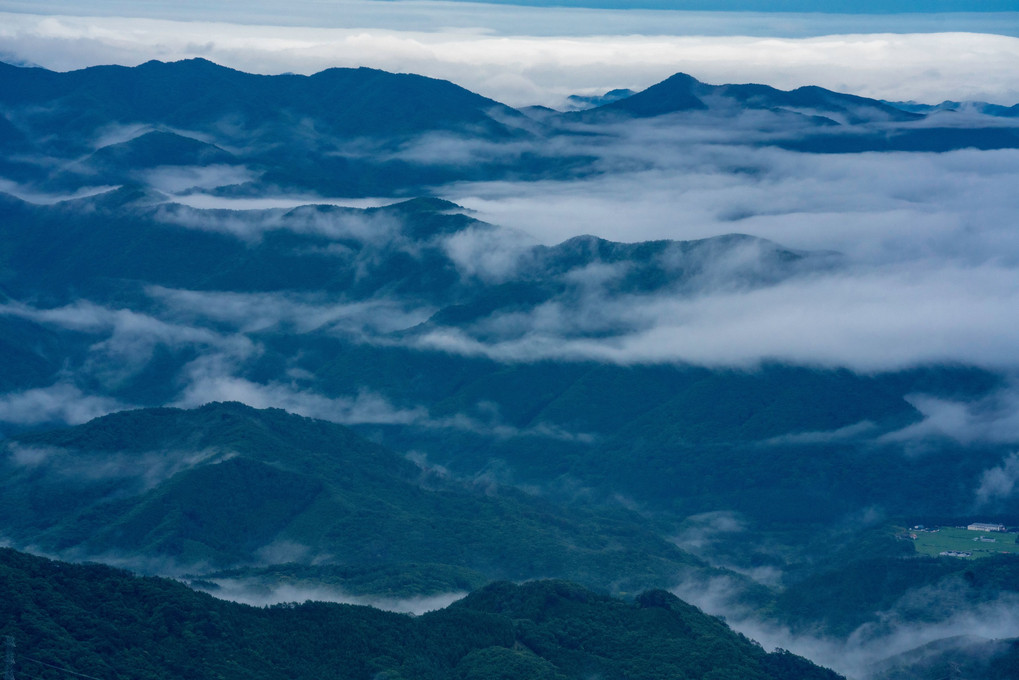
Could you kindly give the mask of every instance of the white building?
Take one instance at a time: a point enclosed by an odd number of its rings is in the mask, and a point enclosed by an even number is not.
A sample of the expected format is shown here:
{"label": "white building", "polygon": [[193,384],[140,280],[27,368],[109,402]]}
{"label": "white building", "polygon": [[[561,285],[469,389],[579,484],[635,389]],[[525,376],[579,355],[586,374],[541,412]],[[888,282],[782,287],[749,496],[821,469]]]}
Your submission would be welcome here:
{"label": "white building", "polygon": [[972,531],[1003,532],[1006,530],[1006,526],[999,524],[978,523],[974,523],[967,526],[967,529]]}

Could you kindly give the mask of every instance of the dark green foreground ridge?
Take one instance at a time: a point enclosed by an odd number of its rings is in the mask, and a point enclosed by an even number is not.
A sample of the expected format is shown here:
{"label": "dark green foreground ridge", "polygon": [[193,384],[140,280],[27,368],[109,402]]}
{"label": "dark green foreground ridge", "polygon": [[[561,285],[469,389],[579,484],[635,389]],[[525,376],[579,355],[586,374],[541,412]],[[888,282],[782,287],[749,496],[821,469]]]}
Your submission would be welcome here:
{"label": "dark green foreground ridge", "polygon": [[53,666],[100,678],[418,678],[508,679],[573,678],[686,678],[757,680],[835,679],[841,677],[787,652],[766,653],[761,647],[665,591],[648,591],[629,603],[562,581],[491,584],[444,609],[417,617],[386,612],[369,607],[309,602],[261,609],[215,599],[170,579],[137,576],[108,566],[57,562],[7,549],[0,549],[0,634],[16,638],[18,668],[35,679],[67,677]]}

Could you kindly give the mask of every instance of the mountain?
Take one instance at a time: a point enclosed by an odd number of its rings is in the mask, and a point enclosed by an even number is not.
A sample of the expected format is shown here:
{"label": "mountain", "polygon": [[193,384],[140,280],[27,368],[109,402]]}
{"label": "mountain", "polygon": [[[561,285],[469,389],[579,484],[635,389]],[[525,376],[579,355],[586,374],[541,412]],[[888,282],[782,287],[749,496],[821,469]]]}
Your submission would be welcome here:
{"label": "mountain", "polygon": [[215,146],[193,138],[163,131],[155,131],[145,133],[131,140],[105,146],[94,153],[84,162],[97,170],[123,171],[140,168],[151,168],[164,165],[174,166],[207,165],[230,162],[234,159],[233,155]]}
{"label": "mountain", "polygon": [[[687,124],[710,127],[718,121],[749,114],[768,114],[770,118],[754,118],[758,128],[774,133],[765,143],[800,152],[816,153],[911,152],[943,152],[965,148],[985,149],[1019,148],[1019,132],[994,122],[977,119],[963,125],[953,125],[947,119],[943,125],[932,125],[927,116],[938,109],[931,107],[901,105],[832,91],[816,86],[803,86],[787,92],[762,84],[708,85],[686,74],[679,73],[636,94],[584,111],[564,115],[566,119],[596,125],[619,120],[652,118],[673,114],[701,114],[700,119],[689,119]],[[1014,108],[987,106],[975,110],[992,118],[1013,116]]]}
{"label": "mountain", "polygon": [[[339,137],[391,136],[462,127],[498,133],[507,131],[493,116],[516,117],[515,111],[450,83],[411,74],[393,74],[369,68],[325,70],[312,76],[291,75],[266,76],[244,73],[198,58],[169,63],[151,61],[137,67],[101,66],[63,73],[0,64],[0,104],[23,111],[23,125],[37,132],[44,128],[60,133],[64,143],[77,141],[100,127],[115,124],[149,123],[195,130],[220,130],[224,120],[237,131],[231,137],[281,131],[291,126],[290,134],[299,133],[304,124]],[[45,110],[28,111],[45,105]]]}
{"label": "mountain", "polygon": [[[664,114],[682,114],[668,128],[708,130],[742,145],[771,146],[806,152],[919,151],[941,152],[961,148],[1015,148],[1018,143],[1012,129],[1000,125],[1007,108],[989,109],[962,124],[931,125],[925,112],[811,86],[784,91],[761,84],[709,85],[681,73],[636,94],[621,90],[607,93],[596,108],[563,114],[535,109],[521,112],[442,80],[368,69],[331,69],[309,76],[248,74],[198,59],[168,63],[152,61],[135,67],[101,66],[63,73],[0,63],[0,143],[8,153],[0,158],[0,174],[33,193],[70,195],[99,186],[138,183],[162,191],[256,198],[290,192],[328,196],[363,197],[424,195],[455,182],[563,180],[597,176],[612,159],[606,148],[584,143],[587,135],[608,135],[621,120],[640,130]],[[681,136],[668,144],[687,148],[695,139]],[[733,119],[746,119],[733,129]]]}
{"label": "mountain", "polygon": [[[670,587],[814,652],[866,643],[875,658],[950,637],[971,620],[993,624],[986,637],[1014,638],[1014,564],[985,552],[969,561],[922,557],[900,526],[1017,523],[1015,401],[1005,312],[1013,266],[999,216],[1008,213],[1008,167],[975,152],[935,157],[934,152],[1016,146],[1007,108],[922,111],[810,87],[785,92],[762,85],[708,85],[682,74],[592,111],[519,113],[444,81],[363,69],[335,69],[311,76],[247,74],[196,60],[69,72],[0,66],[0,349],[0,542],[80,559],[95,559],[179,577],[204,590],[257,603],[314,597],[423,604],[477,591],[453,610],[451,627],[481,638],[438,660],[402,650],[428,637],[411,619],[373,613],[364,660],[345,646],[306,674],[334,675],[328,664],[409,677],[601,676],[693,676],[797,677],[801,662],[753,650],[660,590],[622,604],[597,595]],[[180,606],[126,619],[169,646],[123,658],[132,675],[152,675],[151,654],[172,660],[170,675],[194,676],[195,637],[219,631],[213,647],[276,636],[303,653],[300,636],[250,621],[227,630],[202,618],[184,626]],[[452,197],[494,215],[507,209],[533,236],[484,222]],[[245,664],[268,657],[234,650],[215,675],[255,673]],[[65,605],[49,602],[22,620],[52,631]],[[622,243],[586,233],[641,234],[647,229],[677,238]],[[947,327],[938,287],[965,275],[966,284],[945,290],[958,309]],[[688,626],[725,659],[669,637]],[[1015,648],[974,646],[1006,669]],[[946,642],[931,657],[980,666]],[[971,284],[988,286],[987,304],[964,310]],[[492,580],[548,578],[580,582],[512,586]],[[845,244],[846,254],[790,246],[793,242]],[[348,610],[309,606],[310,618]],[[108,676],[98,659],[85,673]],[[989,325],[968,327],[970,310]]]}
{"label": "mountain", "polygon": [[1011,106],[1006,106],[979,101],[969,101],[963,102],[947,100],[937,104],[926,104],[913,101],[905,102],[885,102],[893,106],[909,112],[927,114],[939,112],[960,113],[975,113],[1006,118],[1019,117],[1019,104]]}
{"label": "mountain", "polygon": [[[262,194],[267,188],[296,187],[329,195],[382,195],[448,181],[464,173],[440,168],[425,171],[395,156],[403,143],[423,135],[459,135],[503,141],[518,140],[530,123],[526,115],[448,82],[410,74],[394,74],[372,69],[331,69],[309,76],[289,74],[271,76],[243,73],[199,58],[170,63],[152,61],[135,67],[101,66],[63,73],[0,64],[0,103],[10,125],[0,124],[0,144],[18,143],[26,158],[37,158],[36,162],[6,167],[11,179],[37,185],[48,191],[72,192],[81,186],[122,183],[126,171],[169,165],[203,166],[210,162],[244,165],[250,172],[240,179],[232,175],[225,185],[256,181],[247,190]],[[210,145],[199,150],[197,139]]]}
{"label": "mountain", "polygon": [[582,110],[596,107],[620,100],[633,95],[635,91],[628,89],[621,88],[611,90],[601,95],[571,95],[567,97],[566,105],[568,110]]}
{"label": "mountain", "polygon": [[[176,203],[142,186],[128,187],[47,206],[8,197],[1,202],[5,289],[13,299],[0,314],[0,338],[13,348],[1,361],[13,404],[46,403],[46,408],[0,410],[9,434],[20,424],[57,423],[70,412],[95,415],[120,408],[245,398],[351,424],[398,452],[417,451],[466,478],[487,474],[494,460],[516,481],[547,487],[574,478],[603,495],[621,491],[659,510],[689,514],[732,508],[762,519],[821,524],[861,505],[878,502],[891,513],[964,514],[982,473],[1000,462],[1007,445],[940,442],[919,469],[884,436],[922,420],[909,395],[920,393],[950,400],[983,398],[1001,387],[1001,379],[981,369],[941,366],[864,376],[845,370],[767,364],[751,371],[656,362],[627,365],[581,357],[557,361],[556,348],[563,343],[622,342],[647,328],[647,315],[710,296],[763,291],[844,267],[837,253],[794,251],[767,240],[736,234],[691,241],[616,242],[581,236],[547,247],[475,219],[450,202],[424,197],[367,210],[320,205],[268,210],[200,210]],[[90,395],[99,411],[68,411],[74,395]],[[901,478],[925,480],[902,487]]]}
{"label": "mountain", "polygon": [[[215,291],[304,291],[335,294],[350,302],[390,297],[437,309],[433,323],[462,325],[504,312],[575,298],[596,285],[612,296],[649,295],[666,291],[691,293],[711,286],[764,287],[803,273],[838,266],[836,254],[795,252],[765,240],[736,234],[691,241],[661,241],[627,244],[580,236],[554,246],[535,245],[471,217],[460,207],[441,199],[419,198],[364,210],[325,205],[263,211],[199,210],[168,201],[166,197],[134,185],[45,207],[7,197],[0,199],[1,233],[7,244],[5,279],[10,290],[22,298],[34,296],[57,302],[82,294],[97,299],[135,294],[140,285]],[[473,261],[474,249],[499,245],[503,237],[517,242],[505,256],[503,273],[480,271]],[[587,280],[595,272],[602,272],[601,281]]]}
{"label": "mountain", "polygon": [[939,680],[946,677],[964,677],[970,680],[1007,680],[1019,675],[1019,639],[990,641],[966,636],[961,636],[931,643],[892,658],[880,664],[872,676],[876,680]]}
{"label": "mountain", "polygon": [[67,671],[101,677],[172,678],[317,678],[325,674],[340,678],[391,677],[530,680],[536,678],[665,678],[779,680],[834,680],[840,676],[786,652],[767,653],[720,622],[662,591],[647,591],[632,602],[610,599],[565,582],[495,583],[442,610],[414,617],[362,607],[308,602],[262,609],[216,600],[171,580],[139,577],[110,567],[54,562],[4,548],[0,552],[0,634],[15,638],[17,670],[39,678],[62,677]]}
{"label": "mountain", "polygon": [[113,557],[135,564],[158,565],[157,573],[268,564],[276,554],[286,554],[285,562],[378,570],[403,564],[401,579],[412,579],[419,566],[445,565],[440,573],[476,584],[495,578],[570,577],[594,585],[628,589],[627,584],[654,583],[667,585],[676,570],[698,562],[655,534],[640,518],[625,511],[569,509],[550,500],[482,480],[456,480],[367,441],[340,425],[234,404],[210,404],[197,410],[153,409],[116,413],[75,428],[18,436],[4,444],[1,520],[7,540],[65,554]]}
{"label": "mountain", "polygon": [[705,110],[718,111],[722,113],[751,110],[779,111],[800,114],[821,122],[853,125],[868,122],[903,122],[921,120],[923,115],[905,111],[880,101],[857,96],[839,93],[814,86],[801,87],[791,91],[785,91],[764,85],[755,84],[715,86],[703,83],[686,74],[679,73],[638,93],[600,106],[583,117],[591,119],[603,114],[614,114],[638,117],[652,117],[672,113]]}

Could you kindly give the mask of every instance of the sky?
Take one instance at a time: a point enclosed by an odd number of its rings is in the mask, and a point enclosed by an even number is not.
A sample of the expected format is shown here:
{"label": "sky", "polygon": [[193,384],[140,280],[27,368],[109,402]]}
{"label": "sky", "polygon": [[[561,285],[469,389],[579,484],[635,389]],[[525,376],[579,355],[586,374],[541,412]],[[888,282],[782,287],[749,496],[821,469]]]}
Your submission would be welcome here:
{"label": "sky", "polygon": [[[626,3],[597,0],[563,1],[568,7],[467,2],[340,0],[175,2],[0,0],[0,59],[64,71],[104,63],[135,65],[151,59],[170,60],[199,56],[237,69],[262,73],[311,73],[334,66],[366,66],[443,78],[513,106],[540,104],[558,106],[569,94],[598,94],[614,88],[642,89],[681,70],[710,83],[763,82],[786,90],[808,83],[876,98],[936,103],[947,98],[984,100],[1009,105],[1019,102],[1019,0],[987,0],[974,12],[961,1],[873,3],[734,0],[727,2],[660,0]],[[706,7],[724,7],[731,11],[707,11]],[[776,6],[790,11],[759,11]]]}

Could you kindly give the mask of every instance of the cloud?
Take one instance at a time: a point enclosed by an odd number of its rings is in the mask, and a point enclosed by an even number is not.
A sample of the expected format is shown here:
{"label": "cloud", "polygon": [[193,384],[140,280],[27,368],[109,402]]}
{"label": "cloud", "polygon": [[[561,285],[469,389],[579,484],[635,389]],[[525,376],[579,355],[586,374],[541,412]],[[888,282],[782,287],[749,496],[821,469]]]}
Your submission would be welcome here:
{"label": "cloud", "polygon": [[281,408],[292,413],[344,424],[412,424],[427,417],[423,407],[404,409],[392,406],[384,397],[366,390],[351,397],[329,397],[282,383],[259,384],[223,371],[220,362],[198,359],[185,368],[189,382],[173,405],[185,408],[193,408],[214,401],[237,401],[256,408]]}
{"label": "cloud", "polygon": [[243,167],[222,165],[208,165],[206,166],[192,166],[158,167],[140,172],[140,179],[157,190],[165,193],[172,194],[190,189],[200,189],[209,190],[219,187],[240,184],[256,179],[257,174]]}
{"label": "cloud", "polygon": [[977,400],[957,401],[921,394],[907,395],[906,399],[924,416],[921,421],[897,431],[882,436],[880,440],[906,442],[929,439],[948,438],[965,445],[1005,443],[1019,441],[1019,391],[1011,385]]}
{"label": "cloud", "polygon": [[58,476],[76,484],[83,485],[114,480],[137,483],[137,488],[130,488],[120,485],[118,493],[130,492],[139,493],[149,490],[180,472],[201,465],[221,462],[234,456],[233,452],[225,452],[212,449],[123,452],[73,450],[57,447],[42,447],[26,445],[11,440],[3,447],[8,455],[8,460],[17,467],[29,468]]}
{"label": "cloud", "polygon": [[813,445],[845,442],[849,442],[873,435],[877,429],[877,425],[870,421],[863,421],[834,430],[802,432],[782,435],[762,442],[766,445]]}
{"label": "cloud", "polygon": [[980,482],[976,491],[976,508],[982,508],[998,500],[1006,499],[1012,496],[1019,481],[1019,451],[1006,456],[1001,465],[984,471],[980,478]]}
{"label": "cloud", "polygon": [[686,517],[683,530],[672,540],[680,547],[698,555],[707,546],[717,541],[721,535],[744,533],[747,529],[746,524],[738,514],[730,511],[717,511]]}
{"label": "cloud", "polygon": [[386,396],[365,388],[352,395],[326,396],[295,379],[288,383],[280,382],[258,383],[234,374],[235,366],[229,359],[218,355],[197,358],[182,371],[186,385],[173,405],[184,408],[194,408],[213,401],[237,401],[256,408],[280,408],[293,413],[347,425],[403,425],[435,430],[458,430],[500,439],[531,437],[588,443],[596,440],[592,434],[572,432],[551,423],[537,423],[525,429],[503,423],[494,405],[482,403],[476,406],[477,414],[457,413],[435,417],[424,405],[396,406]]}
{"label": "cloud", "polygon": [[334,210],[306,204],[290,209],[220,210],[197,209],[175,202],[159,206],[155,216],[158,221],[187,228],[224,233],[249,241],[257,241],[270,231],[286,230],[301,234],[314,235],[336,240],[349,239],[376,246],[400,244],[411,246],[401,236],[404,224],[391,214],[338,208]]}
{"label": "cloud", "polygon": [[[66,330],[98,336],[98,340],[89,346],[84,362],[75,368],[81,378],[97,381],[107,389],[121,387],[148,365],[158,346],[175,350],[194,348],[204,351],[207,357],[234,364],[258,355],[261,347],[242,333],[222,334],[206,328],[165,321],[154,316],[123,308],[113,309],[82,300],[72,304],[53,308],[37,308],[19,303],[0,304],[0,315],[12,315]],[[110,405],[97,397],[82,398],[82,403],[95,404],[100,410]],[[70,390],[79,390],[68,383],[62,384],[58,391],[62,397]],[[30,389],[10,403],[25,404],[25,395],[38,394]],[[83,422],[61,418],[66,422]]]}
{"label": "cloud", "polygon": [[383,207],[396,202],[400,199],[382,198],[372,198],[356,199],[289,194],[274,196],[261,195],[257,197],[242,198],[224,197],[207,194],[196,193],[184,195],[173,196],[173,202],[200,210],[212,210],[216,209],[242,211],[253,210],[288,209],[315,204],[360,209]]}
{"label": "cloud", "polygon": [[[889,659],[932,642],[962,637],[984,641],[1019,637],[1019,597],[1012,593],[1003,593],[995,600],[977,603],[967,600],[960,589],[948,583],[910,591],[890,609],[876,613],[874,621],[862,625],[843,638],[792,631],[788,627],[759,619],[739,601],[744,584],[729,576],[687,578],[673,593],[711,614],[724,616],[729,626],[760,643],[769,651],[779,648],[788,650],[857,680],[867,680]],[[926,621],[918,621],[912,612],[923,611],[930,618]]]}
{"label": "cloud", "polygon": [[[809,265],[796,276],[774,272],[775,285],[742,286],[736,273],[757,271],[758,280],[768,281],[766,261],[751,251],[730,253],[729,268],[720,260],[692,294],[621,297],[597,294],[579,302],[554,300],[537,308],[493,316],[470,328],[436,328],[416,339],[421,347],[511,361],[579,359],[628,363],[676,361],[713,366],[753,366],[771,360],[872,372],[948,362],[1012,371],[1017,365],[1011,349],[1019,339],[1009,320],[1019,300],[1019,235],[1010,227],[1019,208],[1019,196],[1011,189],[1019,180],[1019,152],[962,150],[948,153],[805,154],[743,146],[748,128],[738,120],[730,127],[685,118],[585,128],[598,134],[599,173],[572,179],[454,185],[443,190],[444,196],[474,211],[479,218],[529,233],[541,243],[555,244],[582,231],[617,241],[703,238],[738,232],[772,240],[794,250],[840,252],[843,258],[826,262],[811,275]],[[461,260],[482,257],[465,247]]]}
{"label": "cloud", "polygon": [[511,229],[487,229],[473,228],[460,231],[447,238],[442,244],[445,254],[454,264],[464,278],[477,278],[487,283],[500,283],[514,278],[524,257],[535,244],[534,239],[525,233]]}
{"label": "cloud", "polygon": [[284,603],[302,603],[308,601],[328,602],[369,606],[388,611],[418,615],[444,608],[467,595],[466,591],[405,598],[391,598],[371,596],[353,595],[338,588],[322,586],[306,586],[289,584],[267,585],[255,579],[212,579],[216,587],[205,591],[217,598],[261,607]]}
{"label": "cloud", "polygon": [[1019,282],[1013,270],[989,266],[984,268],[888,269],[797,277],[769,287],[689,296],[635,296],[598,300],[587,306],[569,306],[555,302],[539,306],[531,312],[500,315],[485,325],[486,332],[512,330],[510,338],[481,341],[461,329],[443,328],[425,332],[415,341],[423,348],[490,357],[505,361],[533,361],[541,359],[592,360],[624,364],[680,362],[711,366],[755,366],[767,360],[817,366],[841,366],[864,372],[895,370],[917,365],[960,362],[996,369],[1015,367],[1014,349],[1019,339],[1010,311],[1019,308]]}
{"label": "cloud", "polygon": [[[238,69],[263,73],[310,73],[334,66],[369,66],[397,72],[413,72],[449,80],[510,105],[561,104],[569,94],[599,93],[622,86],[640,90],[681,70],[710,82],[763,82],[787,89],[807,84],[879,98],[936,102],[949,98],[978,99],[1011,104],[1019,99],[1019,82],[1013,66],[1019,53],[1019,39],[1001,34],[1009,20],[986,18],[978,26],[959,14],[952,22],[922,22],[919,17],[897,27],[862,24],[859,18],[825,24],[803,14],[752,20],[735,15],[518,8],[512,21],[505,20],[509,8],[390,3],[384,13],[377,3],[360,3],[371,12],[352,15],[346,2],[343,28],[310,28],[274,25],[281,19],[277,10],[266,25],[239,24],[222,15],[210,21],[188,13],[185,21],[107,16],[83,17],[4,13],[0,38],[8,54],[61,71],[103,63],[134,65],[153,58],[167,60],[201,56]],[[435,24],[435,16],[474,10],[473,22]],[[802,27],[798,34],[813,37],[782,37],[793,24]],[[700,34],[689,34],[698,17],[705,28]],[[559,26],[558,33],[539,28],[544,24]],[[827,35],[818,35],[816,26],[826,26]]]}
{"label": "cloud", "polygon": [[161,304],[177,318],[185,318],[192,322],[227,324],[242,333],[251,333],[274,329],[285,329],[290,332],[301,334],[317,331],[363,338],[408,329],[425,321],[435,310],[429,307],[411,306],[396,300],[379,299],[348,303],[334,302],[322,294],[249,293],[217,291],[193,291],[152,286],[146,289],[147,294]]}
{"label": "cloud", "polygon": [[118,188],[118,186],[108,185],[81,188],[72,193],[53,193],[43,192],[0,177],[0,192],[7,193],[27,202],[39,205],[51,205],[63,201],[83,198],[104,193]]}
{"label": "cloud", "polygon": [[[1010,13],[999,11],[1008,4],[1002,0],[993,5],[984,4],[978,9],[957,1],[953,9],[940,2],[943,13],[918,12],[914,1],[905,13],[900,5],[881,4],[881,14],[872,14],[873,8],[856,2],[851,15],[827,12],[813,4],[809,13],[775,12],[767,2],[742,2],[744,8],[765,6],[765,11],[678,11],[669,9],[691,3],[673,2],[618,3],[622,11],[605,2],[564,2],[557,6],[539,2],[474,2],[417,0],[381,4],[374,0],[344,0],[342,13],[316,0],[294,0],[283,5],[276,0],[255,0],[245,5],[244,23],[255,25],[384,28],[432,32],[452,28],[492,35],[531,35],[546,36],[616,34],[720,35],[813,36],[840,33],[907,32],[935,32],[950,27],[958,31],[1015,34]],[[131,5],[130,15],[142,18],[230,23],[238,20],[236,9],[230,2],[182,0],[175,2],[151,2]],[[14,12],[66,15],[67,0],[5,0],[4,8]],[[84,15],[113,17],[125,14],[121,0],[91,0],[74,4],[75,11]],[[741,4],[729,2],[725,8],[735,10]]]}
{"label": "cloud", "polygon": [[74,385],[64,382],[59,382],[50,386],[7,393],[0,395],[0,422],[22,425],[34,425],[56,422],[72,424],[79,424],[109,413],[126,409],[131,407],[111,397],[86,394]]}
{"label": "cloud", "polygon": [[695,239],[736,232],[767,238],[792,249],[835,250],[865,261],[888,261],[926,257],[1019,262],[1019,238],[1009,226],[1009,217],[1019,210],[1019,199],[1009,188],[1019,181],[1019,150],[963,150],[940,154],[909,153],[807,154],[744,146],[744,133],[709,120],[704,126],[713,139],[701,139],[699,129],[679,120],[599,128],[599,174],[556,181],[472,183],[443,188],[443,196],[475,212],[478,219],[527,232],[544,244],[554,244],[581,233],[627,242],[657,239]]}

